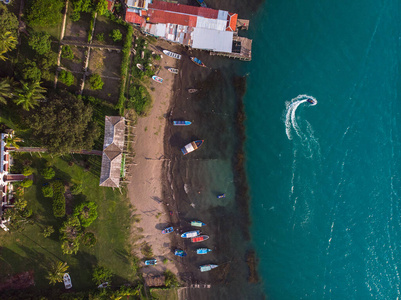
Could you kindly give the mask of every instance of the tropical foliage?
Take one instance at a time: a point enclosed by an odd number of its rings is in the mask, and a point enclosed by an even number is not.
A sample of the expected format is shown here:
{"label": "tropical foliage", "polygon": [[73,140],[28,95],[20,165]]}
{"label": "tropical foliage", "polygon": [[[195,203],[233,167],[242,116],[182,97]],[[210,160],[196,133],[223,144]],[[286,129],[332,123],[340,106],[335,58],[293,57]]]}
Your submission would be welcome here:
{"label": "tropical foliage", "polygon": [[45,167],[47,168],[42,169],[41,174],[43,177],[44,178],[49,180],[53,178],[55,176],[55,172],[53,168],[49,167]]}
{"label": "tropical foliage", "polygon": [[7,104],[7,98],[11,98],[13,96],[11,95],[12,89],[9,81],[7,78],[3,78],[1,79],[0,80],[0,103]]}
{"label": "tropical foliage", "polygon": [[51,51],[51,41],[50,36],[48,33],[42,32],[38,32],[30,35],[28,42],[29,46],[34,50],[40,55],[43,55]]}
{"label": "tropical foliage", "polygon": [[81,225],[77,216],[69,216],[67,220],[68,221],[65,221],[60,229],[60,238],[63,242],[62,245],[62,249],[64,254],[75,254],[78,252],[79,248],[79,241],[82,235],[81,229]]}
{"label": "tropical foliage", "polygon": [[62,48],[62,57],[67,59],[71,59],[70,60],[74,59],[74,55],[72,50],[70,46],[68,45],[64,45]]}
{"label": "tropical foliage", "polygon": [[12,33],[8,31],[9,32],[6,32],[0,36],[0,59],[4,61],[5,60],[7,59],[4,54],[14,49],[15,49],[16,45],[17,45],[17,41],[16,37],[12,35]]}
{"label": "tropical foliage", "polygon": [[53,226],[49,226],[51,225],[47,226],[46,226],[43,231],[43,233],[44,237],[48,237],[53,233],[56,231],[54,230]]}
{"label": "tropical foliage", "polygon": [[104,84],[100,75],[96,73],[94,74],[92,74],[89,79],[89,82],[91,89],[96,90],[102,89]]}
{"label": "tropical foliage", "polygon": [[75,207],[74,211],[74,215],[78,217],[80,222],[83,227],[88,227],[98,216],[97,209],[97,205],[96,203],[87,201]]}
{"label": "tropical foliage", "polygon": [[115,42],[121,41],[122,39],[122,34],[120,30],[119,29],[115,29],[111,32],[110,36],[113,40]]}
{"label": "tropical foliage", "polygon": [[67,86],[71,86],[74,82],[75,79],[72,73],[68,71],[62,70],[61,70],[58,78],[60,82],[64,83]]}
{"label": "tropical foliage", "polygon": [[61,11],[64,6],[64,2],[60,0],[31,0],[28,9],[26,18],[27,18],[29,24],[35,26],[42,26],[42,27],[55,25],[61,21],[62,16]]}
{"label": "tropical foliage", "polygon": [[64,273],[68,270],[68,266],[66,262],[62,263],[64,262],[58,261],[60,262],[54,263],[52,264],[48,271],[48,275],[46,277],[49,281],[50,284],[53,285],[57,283],[58,282],[62,282]]}
{"label": "tropical foliage", "polygon": [[42,190],[43,196],[49,198],[53,197],[53,189],[51,185],[49,184],[48,184],[44,186],[43,185]]}
{"label": "tropical foliage", "polygon": [[68,92],[53,93],[48,101],[28,119],[28,124],[33,130],[33,136],[44,146],[51,152],[60,154],[65,153],[69,153],[74,150],[91,149],[95,140],[99,134],[97,126],[92,120],[93,108],[89,105],[85,105],[82,99],[78,98]]}
{"label": "tropical foliage", "polygon": [[29,82],[21,81],[20,83],[20,87],[16,88],[16,97],[14,101],[17,105],[21,105],[24,110],[28,111],[38,105],[39,105],[39,101],[45,99],[44,92],[45,94],[46,89],[41,87],[39,82]]}
{"label": "tropical foliage", "polygon": [[108,282],[110,286],[111,282],[111,279],[113,275],[112,271],[102,266],[96,266],[93,271],[93,275],[92,279],[95,284],[98,285],[103,284],[101,283]]}
{"label": "tropical foliage", "polygon": [[61,181],[56,181],[52,183],[53,189],[53,213],[55,217],[64,217],[65,215],[65,198],[64,194],[65,190],[64,185]]}

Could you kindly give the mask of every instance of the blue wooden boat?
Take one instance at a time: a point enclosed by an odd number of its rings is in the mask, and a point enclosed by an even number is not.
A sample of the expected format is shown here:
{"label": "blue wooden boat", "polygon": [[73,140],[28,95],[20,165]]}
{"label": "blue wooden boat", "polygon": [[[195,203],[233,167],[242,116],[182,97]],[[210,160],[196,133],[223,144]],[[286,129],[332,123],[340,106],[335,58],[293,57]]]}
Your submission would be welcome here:
{"label": "blue wooden boat", "polygon": [[162,234],[166,234],[170,233],[174,231],[173,227],[169,227],[165,228],[163,231],[162,229]]}
{"label": "blue wooden boat", "polygon": [[157,260],[155,259],[150,259],[152,260],[147,260],[145,261],[145,265],[156,265],[157,264]]}
{"label": "blue wooden boat", "polygon": [[217,196],[218,199],[225,198],[226,196],[224,193]]}
{"label": "blue wooden boat", "polygon": [[197,149],[203,144],[204,140],[197,140],[188,144],[184,147],[181,150],[184,155],[188,155],[187,154],[192,152]]}
{"label": "blue wooden boat", "polygon": [[187,254],[184,250],[178,249],[176,249],[174,253],[176,256],[184,257],[188,255]]}
{"label": "blue wooden boat", "polygon": [[197,0],[198,4],[202,7],[207,8],[207,6],[205,2],[203,1],[205,0]]}
{"label": "blue wooden boat", "polygon": [[191,125],[191,122],[189,121],[180,121],[176,120],[178,121],[173,121],[173,125],[176,126],[187,126]]}
{"label": "blue wooden boat", "polygon": [[207,248],[198,248],[196,251],[196,253],[200,255],[204,254],[208,254],[207,253],[212,251],[211,249]]}
{"label": "blue wooden boat", "polygon": [[197,231],[192,231],[186,232],[182,234],[181,235],[182,238],[191,238],[199,236],[200,232],[199,230],[195,230]]}
{"label": "blue wooden boat", "polygon": [[191,226],[198,227],[206,226],[206,224],[200,221],[191,221]]}
{"label": "blue wooden boat", "polygon": [[192,57],[190,58],[192,62],[193,62],[199,66],[203,67],[207,67],[206,66],[202,61],[195,57]]}

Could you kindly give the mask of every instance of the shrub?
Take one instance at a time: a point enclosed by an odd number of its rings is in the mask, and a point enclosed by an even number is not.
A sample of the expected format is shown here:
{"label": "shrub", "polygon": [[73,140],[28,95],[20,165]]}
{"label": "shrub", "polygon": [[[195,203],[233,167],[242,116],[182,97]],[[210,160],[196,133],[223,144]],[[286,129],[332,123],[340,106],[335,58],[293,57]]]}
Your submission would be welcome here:
{"label": "shrub", "polygon": [[81,12],[77,11],[74,10],[70,17],[70,19],[74,22],[76,22],[80,20],[80,13]]}
{"label": "shrub", "polygon": [[82,193],[82,184],[74,184],[70,189],[71,193],[74,195],[78,195]]}
{"label": "shrub", "polygon": [[98,216],[97,209],[97,205],[96,203],[87,201],[75,207],[74,211],[74,215],[78,217],[80,222],[83,227],[88,227]]}
{"label": "shrub", "polygon": [[25,176],[29,176],[33,173],[33,169],[29,166],[25,166],[23,169],[23,173],[21,173]]}
{"label": "shrub", "polygon": [[106,268],[101,266],[96,266],[93,272],[92,278],[93,282],[97,285],[99,285],[105,282],[109,282],[109,285],[113,274],[110,270]]}
{"label": "shrub", "polygon": [[46,197],[50,198],[53,197],[53,189],[51,185],[49,184],[48,184],[44,186],[43,185],[42,190],[43,196]]}
{"label": "shrub", "polygon": [[65,188],[64,190],[64,185],[61,181],[57,181],[53,183],[53,213],[55,217],[64,217],[65,215],[65,199],[64,194]]}
{"label": "shrub", "polygon": [[27,10],[27,14],[26,17],[30,25],[39,26],[50,26],[55,25],[61,21],[62,16],[61,11],[64,6],[64,2],[60,0],[33,0],[29,2],[29,6]]}
{"label": "shrub", "polygon": [[152,246],[145,242],[142,244],[141,253],[146,257],[144,258],[148,258],[148,259],[153,257],[153,251]]}
{"label": "shrub", "polygon": [[61,55],[62,57],[70,60],[74,59],[74,55],[72,49],[69,45],[64,45],[62,48],[62,55]]}
{"label": "shrub", "polygon": [[99,90],[103,88],[104,83],[101,78],[99,74],[95,73],[96,74],[92,74],[89,79],[89,82],[91,89],[95,90]]}
{"label": "shrub", "polygon": [[74,82],[75,79],[72,73],[68,71],[62,70],[61,71],[58,78],[59,78],[59,81],[63,83],[67,86],[71,86]]}
{"label": "shrub", "polygon": [[48,237],[53,233],[54,233],[55,230],[54,230],[53,226],[48,226],[44,228],[43,233],[44,237]]}
{"label": "shrub", "polygon": [[67,254],[72,255],[70,254],[75,254],[78,252],[79,248],[79,244],[78,240],[73,241],[73,242],[66,240],[64,240],[61,246],[63,254]]}
{"label": "shrub", "polygon": [[79,249],[79,241],[82,235],[81,230],[81,226],[79,220],[76,216],[69,216],[67,220],[65,221],[60,229],[60,238],[63,242],[62,245],[62,249],[64,254],[76,254]]}
{"label": "shrub", "polygon": [[38,32],[30,35],[28,42],[29,46],[34,50],[40,55],[43,55],[51,51],[51,43],[50,34],[43,32]]}
{"label": "shrub", "polygon": [[21,186],[25,188],[27,188],[31,186],[32,186],[33,182],[31,179],[26,179],[28,178],[24,179],[21,183]]}
{"label": "shrub", "polygon": [[176,276],[169,270],[167,270],[164,272],[165,280],[165,285],[167,288],[178,287],[179,285],[179,283]]}
{"label": "shrub", "polygon": [[26,59],[23,64],[19,64],[18,67],[18,72],[17,72],[20,78],[26,81],[38,82],[40,81],[42,77],[42,73],[35,62],[28,59]]}
{"label": "shrub", "polygon": [[96,39],[101,42],[103,42],[105,40],[104,35],[104,33],[99,33],[96,35]]}
{"label": "shrub", "polygon": [[82,236],[81,240],[83,244],[89,247],[93,247],[96,244],[97,240],[93,232],[87,232]]}
{"label": "shrub", "polygon": [[48,180],[52,179],[55,175],[55,172],[53,168],[49,167],[46,168],[41,171],[41,175],[44,176],[42,177]]}
{"label": "shrub", "polygon": [[113,40],[115,42],[121,41],[122,39],[122,34],[120,30],[119,29],[115,29],[111,32],[110,36]]}
{"label": "shrub", "polygon": [[151,99],[145,87],[141,86],[133,86],[135,85],[131,86],[129,92],[129,96],[130,96],[128,104],[128,108],[132,108],[136,111],[138,115],[142,116],[146,115],[146,114],[149,109],[151,105]]}

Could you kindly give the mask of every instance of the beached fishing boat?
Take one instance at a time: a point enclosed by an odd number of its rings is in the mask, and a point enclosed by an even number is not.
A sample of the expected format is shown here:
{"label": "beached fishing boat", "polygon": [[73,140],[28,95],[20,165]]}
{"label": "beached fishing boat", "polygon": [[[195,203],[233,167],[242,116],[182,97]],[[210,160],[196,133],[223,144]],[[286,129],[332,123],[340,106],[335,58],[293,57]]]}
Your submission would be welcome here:
{"label": "beached fishing boat", "polygon": [[173,121],[173,125],[176,126],[187,126],[191,125],[191,122],[189,121]]}
{"label": "beached fishing boat", "polygon": [[205,2],[203,1],[205,0],[197,0],[198,4],[202,7],[207,8],[207,6]]}
{"label": "beached fishing boat", "polygon": [[218,267],[218,265],[212,264],[206,264],[208,265],[203,265],[199,267],[201,272],[206,272]]}
{"label": "beached fishing boat", "polygon": [[211,249],[207,248],[198,248],[196,251],[196,253],[200,255],[207,254],[207,253],[212,251]]}
{"label": "beached fishing boat", "polygon": [[206,66],[202,61],[195,57],[191,57],[192,62],[193,62],[199,66],[203,67],[207,67]]}
{"label": "beached fishing boat", "polygon": [[225,198],[226,196],[224,193],[217,196],[218,199]]}
{"label": "beached fishing boat", "polygon": [[173,227],[169,227],[165,228],[163,231],[162,229],[162,234],[166,234],[170,233],[174,231]]}
{"label": "beached fishing boat", "polygon": [[155,259],[149,259],[151,260],[146,260],[145,263],[145,265],[156,265],[157,264],[157,260]]}
{"label": "beached fishing boat", "polygon": [[176,59],[181,59],[182,56],[181,55],[167,50],[163,50],[163,53],[167,55],[168,56],[172,57]]}
{"label": "beached fishing boat", "polygon": [[203,144],[204,140],[197,140],[188,144],[184,147],[181,150],[184,155],[186,155],[191,152],[192,152],[197,149]]}
{"label": "beached fishing boat", "polygon": [[168,71],[174,74],[178,74],[178,72],[179,70],[175,68],[168,68]]}
{"label": "beached fishing boat", "polygon": [[153,78],[152,79],[157,82],[160,83],[164,82],[163,81],[163,79],[162,78],[155,75],[151,77]]}
{"label": "beached fishing boat", "polygon": [[188,92],[191,93],[195,93],[199,90],[197,89],[188,89]]}
{"label": "beached fishing boat", "polygon": [[184,250],[178,249],[176,249],[174,253],[176,256],[185,257],[187,254]]}
{"label": "beached fishing boat", "polygon": [[209,236],[205,235],[201,235],[196,237],[191,238],[191,242],[195,243],[197,242],[201,242],[206,240],[209,239]]}
{"label": "beached fishing boat", "polygon": [[191,221],[191,226],[198,227],[206,226],[206,224],[200,221]]}
{"label": "beached fishing boat", "polygon": [[181,235],[182,238],[191,238],[199,236],[200,232],[199,230],[195,230],[197,231],[192,231],[186,232],[182,234]]}
{"label": "beached fishing boat", "polygon": [[136,67],[142,71],[143,71],[146,69],[143,67],[144,66],[138,63],[137,65],[136,63]]}
{"label": "beached fishing boat", "polygon": [[72,288],[71,278],[70,277],[68,273],[65,273],[63,276],[64,286],[65,284],[65,289],[69,289]]}
{"label": "beached fishing boat", "polygon": [[315,99],[309,98],[308,97],[307,102],[313,105],[316,105],[317,103],[317,101]]}

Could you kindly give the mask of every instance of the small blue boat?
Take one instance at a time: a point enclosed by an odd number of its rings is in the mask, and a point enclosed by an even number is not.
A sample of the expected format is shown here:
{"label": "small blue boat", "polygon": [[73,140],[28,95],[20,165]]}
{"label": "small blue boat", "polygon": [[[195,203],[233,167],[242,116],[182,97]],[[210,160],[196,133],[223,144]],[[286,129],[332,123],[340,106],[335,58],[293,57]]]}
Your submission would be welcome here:
{"label": "small blue boat", "polygon": [[217,196],[218,199],[225,198],[226,196],[224,193]]}
{"label": "small blue boat", "polygon": [[174,253],[176,256],[184,257],[188,255],[187,254],[184,250],[178,249],[176,249]]}
{"label": "small blue boat", "polygon": [[155,259],[150,259],[152,260],[147,260],[145,261],[145,265],[156,265],[157,264],[157,260]]}
{"label": "small blue boat", "polygon": [[191,221],[191,226],[198,227],[206,226],[206,224],[200,221]]}
{"label": "small blue boat", "polygon": [[198,248],[196,251],[196,253],[200,255],[204,254],[208,254],[207,253],[212,251],[211,249],[207,248]]}
{"label": "small blue boat", "polygon": [[195,57],[191,57],[190,59],[197,65],[202,67],[206,67],[206,65],[199,59]]}
{"label": "small blue boat", "polygon": [[173,125],[176,126],[187,126],[191,125],[191,122],[189,121],[173,121]]}
{"label": "small blue boat", "polygon": [[199,236],[200,232],[199,230],[195,230],[197,231],[192,231],[186,232],[182,234],[181,235],[182,238],[191,238]]}
{"label": "small blue boat", "polygon": [[169,227],[165,228],[163,231],[162,229],[162,234],[166,234],[170,233],[174,231],[173,227]]}

